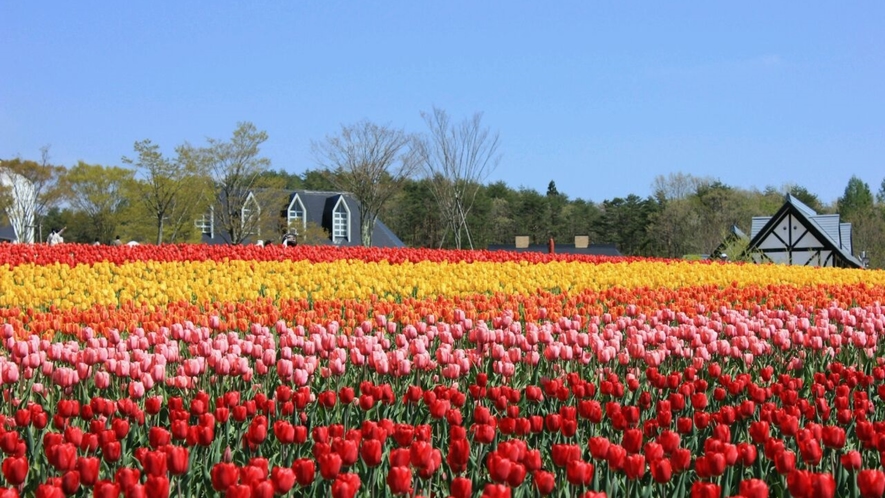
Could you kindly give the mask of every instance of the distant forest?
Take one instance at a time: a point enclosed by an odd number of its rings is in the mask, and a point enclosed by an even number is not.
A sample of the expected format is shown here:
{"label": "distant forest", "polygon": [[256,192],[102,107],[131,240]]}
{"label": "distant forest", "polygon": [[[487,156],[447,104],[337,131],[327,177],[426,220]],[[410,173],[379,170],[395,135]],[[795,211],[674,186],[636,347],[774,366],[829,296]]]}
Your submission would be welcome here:
{"label": "distant forest", "polygon": [[[623,254],[674,258],[709,254],[722,242],[734,224],[749,235],[752,216],[771,216],[783,205],[785,193],[790,193],[819,213],[840,213],[842,221],[852,222],[855,254],[866,251],[873,267],[882,268],[885,261],[885,181],[874,195],[867,184],[856,177],[850,180],[842,197],[833,205],[822,203],[818,196],[798,185],[748,190],[730,186],[711,178],[701,178],[686,174],[676,173],[655,178],[652,196],[627,195],[596,203],[580,199],[571,199],[558,191],[555,181],[550,181],[545,192],[523,187],[515,189],[500,181],[481,186],[467,219],[474,248],[483,248],[496,244],[513,245],[517,235],[529,236],[532,244],[545,244],[551,238],[562,244],[572,244],[575,236],[588,235],[592,243],[614,244]],[[407,179],[400,190],[383,208],[380,219],[410,247],[453,247],[453,240],[442,221],[428,179]],[[279,171],[265,173],[285,182],[285,187],[291,189],[334,190],[335,186],[324,171],[312,170],[298,176]]]}

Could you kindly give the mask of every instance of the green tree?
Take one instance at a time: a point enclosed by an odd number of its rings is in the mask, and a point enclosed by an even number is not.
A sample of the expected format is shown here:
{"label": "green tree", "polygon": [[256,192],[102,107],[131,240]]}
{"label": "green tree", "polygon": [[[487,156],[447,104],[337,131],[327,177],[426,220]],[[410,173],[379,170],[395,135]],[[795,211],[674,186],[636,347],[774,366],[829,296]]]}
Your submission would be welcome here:
{"label": "green tree", "polygon": [[384,218],[385,223],[408,247],[439,247],[442,243],[442,236],[444,229],[444,224],[440,218],[436,202],[431,191],[430,181],[426,179],[407,181],[401,190],[391,201]]}
{"label": "green tree", "polygon": [[517,192],[514,211],[514,219],[517,232],[515,235],[522,236],[529,236],[531,244],[541,244],[546,243],[548,238],[547,223],[548,219],[546,211],[546,197],[542,195],[534,189],[520,188]]}
{"label": "green tree", "polygon": [[546,201],[546,210],[547,214],[546,231],[545,237],[548,239],[552,238],[558,241],[561,235],[563,210],[568,203],[568,197],[559,192],[556,186],[555,181],[551,180],[548,185],[545,201]]}
{"label": "green tree", "polygon": [[307,170],[302,174],[303,187],[305,190],[318,191],[336,191],[337,187],[336,186],[325,172],[321,170]]}
{"label": "green tree", "polygon": [[791,195],[818,213],[822,213],[824,209],[823,204],[817,195],[812,193],[805,188],[799,185],[789,185],[786,190]]}
{"label": "green tree", "polygon": [[858,216],[866,216],[873,205],[873,196],[868,185],[856,176],[852,176],[847,185],[842,196],[837,201],[840,216],[846,219],[851,220]]}
{"label": "green tree", "polygon": [[94,227],[95,240],[110,241],[116,234],[117,228],[124,220],[124,213],[132,196],[133,170],[114,166],[91,165],[81,161],[77,165],[70,169],[66,175],[64,185],[68,193],[68,199],[72,207],[84,213]]}
{"label": "green tree", "polygon": [[318,163],[328,171],[331,181],[344,191],[352,193],[359,203],[361,242],[363,246],[371,246],[374,229],[379,215],[388,201],[416,171],[418,164],[416,156],[409,146],[411,139],[403,130],[376,124],[365,120],[355,124],[342,127],[338,134],[312,144],[313,152]]}
{"label": "green tree", "polygon": [[134,147],[137,156],[134,160],[123,156],[123,162],[132,165],[135,169],[138,180],[132,184],[137,201],[152,218],[155,224],[156,244],[162,244],[165,236],[173,241],[180,235],[184,227],[193,227],[192,220],[207,207],[205,200],[207,197],[209,184],[204,164],[193,148],[186,144],[176,148],[177,155],[176,159],[169,159],[164,156],[157,145],[148,140],[135,142]]}
{"label": "green tree", "polygon": [[657,203],[651,198],[643,199],[633,193],[624,198],[618,198],[604,201],[602,205],[602,212],[597,230],[600,235],[600,242],[614,244],[624,255],[650,255],[656,252],[656,242],[649,233],[648,229],[654,214],[657,210]]}
{"label": "green tree", "polygon": [[[255,191],[256,184],[262,174],[270,168],[270,160],[261,156],[260,146],[268,139],[267,132],[258,130],[251,122],[241,122],[234,131],[230,140],[209,139],[207,147],[202,150],[203,159],[206,163],[214,184],[215,196],[213,204],[213,215],[216,223],[232,244],[239,244],[255,235],[260,235],[260,228],[268,214],[261,210],[260,192]],[[279,211],[271,209],[272,214]]]}
{"label": "green tree", "polygon": [[19,242],[31,243],[43,240],[43,217],[49,208],[56,206],[64,195],[60,183],[66,171],[63,167],[50,164],[49,157],[49,146],[41,147],[41,159],[37,161],[20,159],[0,160],[0,208],[7,213],[10,223],[15,229]]}

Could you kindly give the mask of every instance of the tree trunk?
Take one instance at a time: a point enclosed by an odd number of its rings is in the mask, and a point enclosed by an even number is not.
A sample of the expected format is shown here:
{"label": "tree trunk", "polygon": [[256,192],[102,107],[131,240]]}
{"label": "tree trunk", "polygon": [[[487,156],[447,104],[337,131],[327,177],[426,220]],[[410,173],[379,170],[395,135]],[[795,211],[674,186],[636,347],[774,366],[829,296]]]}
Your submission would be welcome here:
{"label": "tree trunk", "polygon": [[372,237],[374,229],[375,221],[375,217],[371,216],[362,216],[360,221],[361,226],[360,230],[361,240],[362,245],[366,247],[372,247]]}
{"label": "tree trunk", "polygon": [[163,217],[161,216],[162,217],[158,217],[158,222],[157,229],[158,227],[157,241],[157,245],[161,245],[162,244],[163,236],[163,232],[164,226]]}

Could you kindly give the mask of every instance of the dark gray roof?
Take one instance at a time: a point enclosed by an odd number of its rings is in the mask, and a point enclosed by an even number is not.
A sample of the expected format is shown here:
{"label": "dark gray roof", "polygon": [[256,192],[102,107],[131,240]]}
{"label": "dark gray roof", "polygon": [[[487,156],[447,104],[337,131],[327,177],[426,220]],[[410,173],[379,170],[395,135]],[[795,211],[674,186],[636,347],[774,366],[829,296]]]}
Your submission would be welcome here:
{"label": "dark gray roof", "polygon": [[[284,212],[297,196],[304,208],[307,222],[316,224],[332,234],[332,212],[341,200],[346,203],[350,213],[349,220],[349,240],[338,243],[337,245],[352,246],[361,246],[360,227],[360,204],[352,194],[343,192],[298,190],[290,192],[286,199],[286,205],[280,207]],[[372,240],[373,247],[405,247],[404,243],[379,219],[375,224]],[[211,244],[227,243],[226,237],[216,228],[215,239],[210,239],[208,235],[204,235],[202,241]],[[330,237],[328,244],[333,244]],[[274,244],[280,242],[275,240]]]}
{"label": "dark gray roof", "polygon": [[11,241],[9,242],[17,241],[17,237],[14,229],[10,224],[5,226],[0,226],[0,241]]}
{"label": "dark gray roof", "polygon": [[[579,248],[572,244],[555,244],[554,251],[555,254],[566,254],[587,255],[604,256],[619,257],[623,256],[613,244],[591,244],[585,248]],[[512,245],[489,245],[487,250],[492,251],[531,252],[537,252],[548,253],[548,245],[530,245],[525,248],[517,248]]]}
{"label": "dark gray roof", "polygon": [[749,249],[757,247],[760,241],[786,213],[792,213],[802,220],[806,227],[817,235],[820,240],[843,259],[848,266],[863,268],[863,263],[852,254],[851,223],[841,223],[838,214],[819,214],[791,194],[786,194],[784,204],[773,217],[754,217],[752,221],[751,239]]}

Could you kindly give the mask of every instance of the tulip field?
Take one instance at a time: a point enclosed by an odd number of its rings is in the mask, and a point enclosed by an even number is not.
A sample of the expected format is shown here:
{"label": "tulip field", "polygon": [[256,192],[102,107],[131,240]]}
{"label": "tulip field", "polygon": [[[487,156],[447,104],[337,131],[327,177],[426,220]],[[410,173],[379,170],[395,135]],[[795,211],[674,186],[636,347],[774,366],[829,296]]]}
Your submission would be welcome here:
{"label": "tulip field", "polygon": [[875,271],[498,252],[360,248],[171,245],[124,247],[5,245],[0,246],[0,497],[398,497],[781,497],[882,497],[885,492],[885,357],[882,349],[885,320],[885,272]]}

